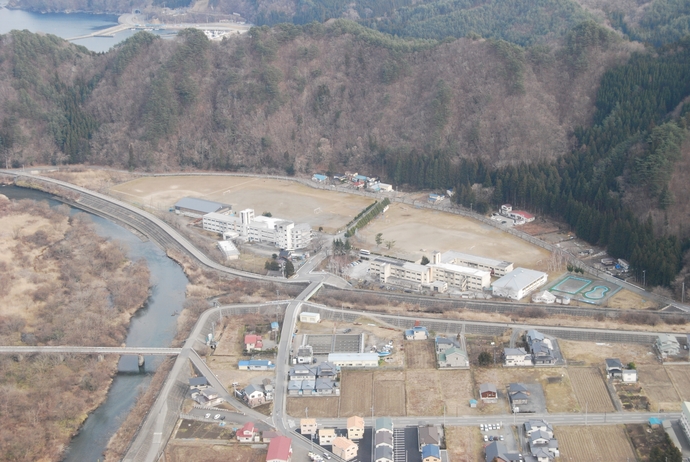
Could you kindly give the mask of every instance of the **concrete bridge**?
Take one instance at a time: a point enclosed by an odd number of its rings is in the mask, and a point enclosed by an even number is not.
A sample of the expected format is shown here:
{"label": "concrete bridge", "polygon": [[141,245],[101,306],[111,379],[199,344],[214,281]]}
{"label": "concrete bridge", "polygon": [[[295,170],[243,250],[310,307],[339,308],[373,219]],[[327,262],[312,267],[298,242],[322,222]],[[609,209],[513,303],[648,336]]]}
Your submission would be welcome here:
{"label": "concrete bridge", "polygon": [[0,346],[0,354],[32,354],[36,353],[53,354],[99,354],[103,355],[108,354],[145,356],[161,355],[166,356],[176,356],[180,354],[181,348],[162,348],[140,347],[95,347],[73,346]]}

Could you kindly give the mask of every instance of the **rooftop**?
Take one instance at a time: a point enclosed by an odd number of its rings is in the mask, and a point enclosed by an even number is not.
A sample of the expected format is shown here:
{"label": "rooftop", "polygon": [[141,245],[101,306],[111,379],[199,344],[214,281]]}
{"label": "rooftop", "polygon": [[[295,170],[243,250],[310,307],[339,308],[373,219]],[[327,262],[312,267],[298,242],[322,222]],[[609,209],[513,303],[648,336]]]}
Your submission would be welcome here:
{"label": "rooftop", "polygon": [[377,353],[330,353],[328,356],[328,362],[341,361],[368,361],[375,360],[378,362],[379,357]]}
{"label": "rooftop", "polygon": [[450,263],[437,263],[428,265],[433,268],[437,268],[458,273],[465,275],[471,276],[484,277],[488,275],[491,276],[489,271],[482,270],[454,264]]}
{"label": "rooftop", "polygon": [[446,251],[441,256],[441,263],[449,263],[453,264],[456,260],[467,261],[488,266],[492,266],[502,268],[507,268],[513,263],[469,254],[467,254],[455,251]]}
{"label": "rooftop", "polygon": [[277,438],[272,438],[269,444],[268,448],[267,457],[266,455],[267,460],[288,460],[292,452],[291,445],[291,439],[287,437],[281,436],[275,437]]}
{"label": "rooftop", "polygon": [[190,197],[184,197],[177,202],[174,206],[177,208],[184,208],[201,212],[208,213],[215,212],[223,208],[228,208],[231,206],[229,205],[203,199]]}
{"label": "rooftop", "polygon": [[519,267],[508,273],[496,281],[491,285],[494,287],[504,287],[519,290],[531,284],[546,275],[546,273]]}

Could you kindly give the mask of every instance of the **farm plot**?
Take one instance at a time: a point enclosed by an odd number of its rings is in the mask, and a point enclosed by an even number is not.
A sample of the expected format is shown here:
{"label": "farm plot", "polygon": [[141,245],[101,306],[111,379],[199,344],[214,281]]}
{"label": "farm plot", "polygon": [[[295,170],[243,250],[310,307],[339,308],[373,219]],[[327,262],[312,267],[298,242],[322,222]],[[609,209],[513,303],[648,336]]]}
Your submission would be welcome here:
{"label": "farm plot", "polygon": [[339,397],[303,397],[298,398],[287,398],[287,413],[291,416],[301,418],[307,416],[307,411],[310,418],[315,418],[338,417]]}
{"label": "farm plot", "polygon": [[673,409],[680,410],[680,398],[664,366],[657,365],[653,366],[638,366],[638,380],[649,398],[651,403],[652,409],[659,408],[668,410]]}
{"label": "farm plot", "polygon": [[598,366],[604,364],[605,358],[617,358],[621,359],[622,363],[626,364],[632,361],[639,365],[642,364],[658,364],[655,355],[651,354],[651,347],[647,345],[624,343],[599,344],[591,342],[574,341],[559,339],[558,342],[563,357],[571,364],[575,362],[586,365]]}
{"label": "farm plot", "polygon": [[377,415],[402,416],[406,416],[406,396],[404,376],[404,372],[391,371],[380,372],[376,371],[374,378],[375,385],[374,390],[373,405]]}
{"label": "farm plot", "polygon": [[204,462],[213,461],[236,462],[262,462],[266,460],[267,449],[263,448],[256,448],[252,445],[243,445],[239,444],[227,445],[210,445],[207,443],[199,443],[179,442],[171,441],[165,449],[165,460],[172,462]]}
{"label": "farm plot", "polygon": [[599,370],[594,367],[570,367],[569,374],[573,389],[582,409],[586,407],[589,412],[614,412],[614,408],[603,378]]}
{"label": "farm plot", "polygon": [[690,384],[690,367],[686,366],[673,366],[671,367],[667,366],[666,370],[677,390],[680,393],[682,401],[690,401],[690,387],[687,385]]}
{"label": "farm plot", "polygon": [[475,426],[469,427],[455,427],[449,426],[445,427],[447,448],[450,460],[454,462],[474,462],[478,460],[483,460],[483,446],[481,442],[480,430]]}
{"label": "farm plot", "polygon": [[342,372],[341,389],[340,414],[344,416],[359,415],[365,415],[370,413],[372,404],[372,396],[374,372],[349,371]]}
{"label": "farm plot", "polygon": [[502,406],[498,404],[480,405],[476,408],[469,408],[469,400],[475,398],[474,387],[470,370],[439,370],[434,372],[436,372],[446,410],[446,415],[475,415],[483,413],[496,413],[502,411]]}
{"label": "farm plot", "polygon": [[632,446],[622,426],[560,426],[554,429],[554,435],[558,440],[562,460],[592,461],[625,462],[637,459]]}
{"label": "farm plot", "polygon": [[418,340],[416,341],[405,341],[404,345],[406,361],[406,365],[408,369],[434,369],[436,364],[434,344],[432,340],[422,341]]}
{"label": "farm plot", "polygon": [[437,373],[431,374],[429,370],[408,370],[406,372],[407,410],[407,415],[418,416],[442,415],[443,411],[443,403],[437,397],[442,396]]}

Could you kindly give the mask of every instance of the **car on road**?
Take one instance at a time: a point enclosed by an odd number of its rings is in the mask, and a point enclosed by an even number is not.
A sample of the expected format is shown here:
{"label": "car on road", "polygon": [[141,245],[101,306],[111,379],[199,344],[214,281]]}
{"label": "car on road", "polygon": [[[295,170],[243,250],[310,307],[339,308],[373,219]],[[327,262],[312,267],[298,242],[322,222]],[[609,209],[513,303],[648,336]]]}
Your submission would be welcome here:
{"label": "car on road", "polygon": [[483,436],[484,442],[488,442],[488,436],[486,435]]}
{"label": "car on road", "polygon": [[207,419],[211,417],[211,413],[206,413],[205,415],[205,419],[206,417]]}
{"label": "car on road", "polygon": [[352,331],[351,330],[350,328],[349,328],[347,328],[343,330],[343,333],[346,334]]}
{"label": "car on road", "polygon": [[484,424],[480,424],[480,431],[484,431],[485,427]]}
{"label": "car on road", "polygon": [[323,454],[326,459],[329,460],[331,459],[331,456],[326,452],[323,453]]}
{"label": "car on road", "polygon": [[504,439],[504,435],[500,435],[500,441],[504,441],[505,437]]}
{"label": "car on road", "polygon": [[214,420],[219,420],[221,416],[220,414],[217,414],[214,416]]}

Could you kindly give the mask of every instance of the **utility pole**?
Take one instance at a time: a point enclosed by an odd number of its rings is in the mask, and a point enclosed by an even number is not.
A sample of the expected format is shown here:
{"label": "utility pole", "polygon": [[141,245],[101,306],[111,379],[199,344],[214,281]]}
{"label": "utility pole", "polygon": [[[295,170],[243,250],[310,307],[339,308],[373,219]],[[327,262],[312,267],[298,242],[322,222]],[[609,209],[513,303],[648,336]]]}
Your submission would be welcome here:
{"label": "utility pole", "polygon": [[588,402],[586,402],[586,406],[585,421],[585,426],[587,426],[588,425],[587,420],[588,404]]}
{"label": "utility pole", "polygon": [[646,270],[643,270],[643,287],[646,287]]}

